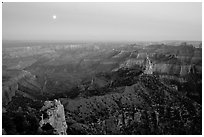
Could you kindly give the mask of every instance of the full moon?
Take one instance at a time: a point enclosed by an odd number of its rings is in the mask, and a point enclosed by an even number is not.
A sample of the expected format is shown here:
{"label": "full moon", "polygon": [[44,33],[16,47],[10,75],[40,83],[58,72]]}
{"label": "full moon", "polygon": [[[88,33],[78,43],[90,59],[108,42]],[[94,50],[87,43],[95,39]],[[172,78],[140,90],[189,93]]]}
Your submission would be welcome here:
{"label": "full moon", "polygon": [[55,15],[52,16],[54,20],[58,17]]}

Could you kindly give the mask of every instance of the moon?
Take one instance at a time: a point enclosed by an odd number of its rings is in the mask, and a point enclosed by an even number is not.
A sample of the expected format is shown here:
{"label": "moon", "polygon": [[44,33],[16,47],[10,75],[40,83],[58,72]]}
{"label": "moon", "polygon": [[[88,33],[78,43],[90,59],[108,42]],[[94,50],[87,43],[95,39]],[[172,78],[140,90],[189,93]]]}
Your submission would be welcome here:
{"label": "moon", "polygon": [[57,17],[58,16],[54,15],[51,17],[55,20]]}

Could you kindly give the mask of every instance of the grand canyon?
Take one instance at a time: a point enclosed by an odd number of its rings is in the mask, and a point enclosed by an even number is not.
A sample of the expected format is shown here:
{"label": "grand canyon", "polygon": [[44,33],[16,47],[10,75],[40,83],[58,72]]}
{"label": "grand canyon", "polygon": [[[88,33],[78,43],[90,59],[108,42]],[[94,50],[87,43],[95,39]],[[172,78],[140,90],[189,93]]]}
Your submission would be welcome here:
{"label": "grand canyon", "polygon": [[[2,73],[3,87],[2,93],[3,133],[8,134],[81,134],[85,135],[88,134],[202,134],[202,79],[202,43],[198,41],[173,41],[151,42],[124,43],[114,42],[66,42],[59,43],[47,42],[29,42],[3,41],[2,68]],[[51,116],[47,114],[48,109],[53,111]],[[56,112],[52,109],[60,109]],[[52,123],[50,116],[54,121]],[[59,114],[61,117],[57,118]]]}
{"label": "grand canyon", "polygon": [[2,135],[202,135],[202,2],[162,2],[166,0],[154,2],[129,2],[123,1],[115,2],[95,2],[17,2],[2,2],[2,98],[1,103],[2,107]]}

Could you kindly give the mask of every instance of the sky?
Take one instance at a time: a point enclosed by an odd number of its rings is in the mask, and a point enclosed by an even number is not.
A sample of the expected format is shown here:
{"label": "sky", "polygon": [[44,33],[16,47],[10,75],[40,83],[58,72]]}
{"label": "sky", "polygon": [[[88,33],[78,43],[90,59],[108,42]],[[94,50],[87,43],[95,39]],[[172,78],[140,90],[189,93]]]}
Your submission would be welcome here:
{"label": "sky", "polygon": [[148,2],[142,3],[135,2],[135,3],[91,3],[79,3],[81,2],[73,3],[68,2],[66,3],[52,3],[54,2],[46,3],[37,2],[39,3],[13,3],[3,3],[2,10],[2,30],[3,40],[30,40],[69,41],[123,41],[151,41],[174,40],[202,40],[202,3],[190,3],[184,2],[176,3],[157,3],[159,2],[152,3]]}

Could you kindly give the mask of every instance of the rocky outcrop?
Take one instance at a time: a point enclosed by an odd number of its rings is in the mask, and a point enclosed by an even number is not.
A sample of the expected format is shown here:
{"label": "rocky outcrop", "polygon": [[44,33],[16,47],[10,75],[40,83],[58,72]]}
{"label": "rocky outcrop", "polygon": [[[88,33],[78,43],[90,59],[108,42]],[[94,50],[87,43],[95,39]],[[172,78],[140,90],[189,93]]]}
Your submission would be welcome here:
{"label": "rocky outcrop", "polygon": [[41,110],[43,113],[41,117],[40,125],[41,129],[46,130],[50,130],[49,129],[45,128],[51,126],[54,130],[54,134],[62,135],[66,135],[67,134],[66,129],[67,131],[67,125],[65,119],[64,107],[61,103],[60,101],[55,99],[54,101],[45,101],[44,105]]}
{"label": "rocky outcrop", "polygon": [[150,56],[147,56],[146,61],[144,74],[153,74],[153,65],[150,60],[149,57]]}

